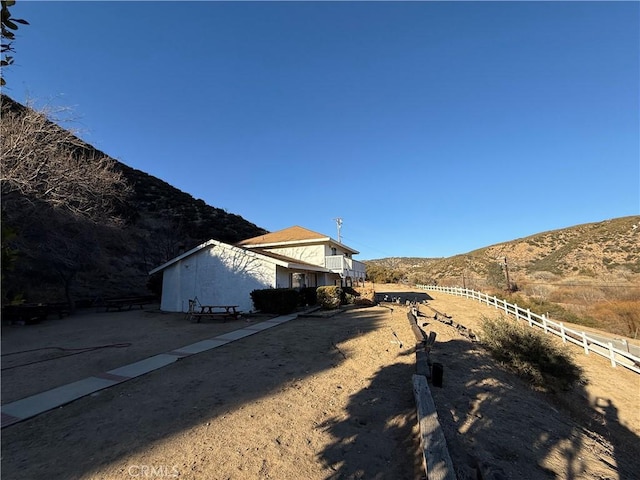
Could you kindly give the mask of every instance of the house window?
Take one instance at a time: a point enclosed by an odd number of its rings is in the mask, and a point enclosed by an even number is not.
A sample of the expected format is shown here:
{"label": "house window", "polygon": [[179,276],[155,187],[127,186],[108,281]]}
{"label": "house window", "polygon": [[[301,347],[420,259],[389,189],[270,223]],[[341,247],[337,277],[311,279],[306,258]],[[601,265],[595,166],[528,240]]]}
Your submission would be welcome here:
{"label": "house window", "polygon": [[307,286],[306,283],[306,275],[302,273],[293,273],[292,276],[292,288],[304,288]]}
{"label": "house window", "polygon": [[334,247],[332,247],[331,250],[331,255],[335,256],[336,254],[337,256],[337,249]]}

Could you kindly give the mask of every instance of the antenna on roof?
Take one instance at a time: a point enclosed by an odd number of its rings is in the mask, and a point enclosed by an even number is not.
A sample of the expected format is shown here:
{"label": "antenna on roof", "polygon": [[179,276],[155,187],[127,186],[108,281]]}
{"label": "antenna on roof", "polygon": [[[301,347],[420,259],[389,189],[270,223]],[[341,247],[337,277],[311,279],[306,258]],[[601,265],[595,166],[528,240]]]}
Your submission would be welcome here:
{"label": "antenna on roof", "polygon": [[338,243],[341,243],[341,227],[343,222],[342,218],[335,218],[337,219],[333,219],[336,221],[338,238]]}

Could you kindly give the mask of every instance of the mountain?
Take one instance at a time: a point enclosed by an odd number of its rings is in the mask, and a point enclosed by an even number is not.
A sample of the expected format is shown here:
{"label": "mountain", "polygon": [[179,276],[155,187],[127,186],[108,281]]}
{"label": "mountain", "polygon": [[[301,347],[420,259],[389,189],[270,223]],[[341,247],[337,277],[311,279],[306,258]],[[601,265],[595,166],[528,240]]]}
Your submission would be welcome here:
{"label": "mountain", "polygon": [[505,272],[505,262],[512,283],[525,283],[543,279],[557,282],[569,279],[580,279],[584,282],[595,283],[616,279],[623,284],[626,280],[640,279],[640,216],[629,216],[550,231],[478,249],[467,253],[445,258],[388,258],[365,261],[368,267],[384,269],[397,272],[399,276],[413,283],[437,283],[449,285],[461,285],[470,282],[490,283],[490,278],[496,271]]}
{"label": "mountain", "polygon": [[[231,243],[266,233],[264,229],[239,216],[209,205],[157,178],[111,158],[52,122],[48,122],[46,127],[64,135],[78,162],[91,165],[106,157],[113,163],[113,171],[119,172],[129,187],[128,195],[118,200],[115,213],[122,220],[118,225],[86,220],[68,213],[20,192],[8,194],[7,174],[2,176],[3,278],[3,303],[19,300],[30,302],[59,302],[69,298],[90,302],[96,299],[150,294],[147,286],[150,270],[182,252],[210,239]],[[9,133],[11,114],[23,116],[33,111],[2,94],[3,134],[6,138]],[[4,150],[2,158],[3,169],[12,162]],[[37,155],[44,155],[45,145],[36,144]]]}
{"label": "mountain", "polygon": [[366,261],[368,277],[377,282],[397,281],[412,284],[436,284],[446,286],[458,286],[485,292],[505,299],[536,312],[549,314],[557,321],[576,323],[633,338],[640,338],[640,216],[629,216],[545,232],[475,250],[467,253],[446,258],[388,258]]}

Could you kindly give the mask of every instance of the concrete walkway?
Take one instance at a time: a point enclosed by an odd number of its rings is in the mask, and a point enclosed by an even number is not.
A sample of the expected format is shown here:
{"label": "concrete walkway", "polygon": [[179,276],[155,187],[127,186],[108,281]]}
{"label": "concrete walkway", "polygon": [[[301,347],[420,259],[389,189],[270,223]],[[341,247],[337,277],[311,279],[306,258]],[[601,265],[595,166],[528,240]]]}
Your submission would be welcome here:
{"label": "concrete walkway", "polygon": [[34,395],[1,406],[1,429],[68,403],[80,398],[98,391],[140,376],[171,364],[180,359],[208,351],[284,323],[297,318],[299,313],[280,316],[211,338],[204,340],[130,364]]}

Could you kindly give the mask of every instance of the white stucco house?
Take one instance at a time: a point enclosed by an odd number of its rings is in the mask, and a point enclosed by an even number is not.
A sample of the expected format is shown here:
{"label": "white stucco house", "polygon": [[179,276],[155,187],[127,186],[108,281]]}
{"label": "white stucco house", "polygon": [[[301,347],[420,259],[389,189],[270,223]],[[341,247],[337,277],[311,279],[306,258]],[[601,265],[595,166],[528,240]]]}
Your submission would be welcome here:
{"label": "white stucco house", "polygon": [[298,226],[285,229],[251,238],[232,245],[213,240],[208,241],[182,254],[152,270],[149,275],[162,272],[163,280],[161,310],[173,312],[187,312],[190,300],[197,298],[201,305],[239,305],[239,310],[247,312],[253,309],[250,293],[255,289],[312,287],[328,285],[352,286],[365,281],[365,265],[351,258],[359,252],[327,236]]}

